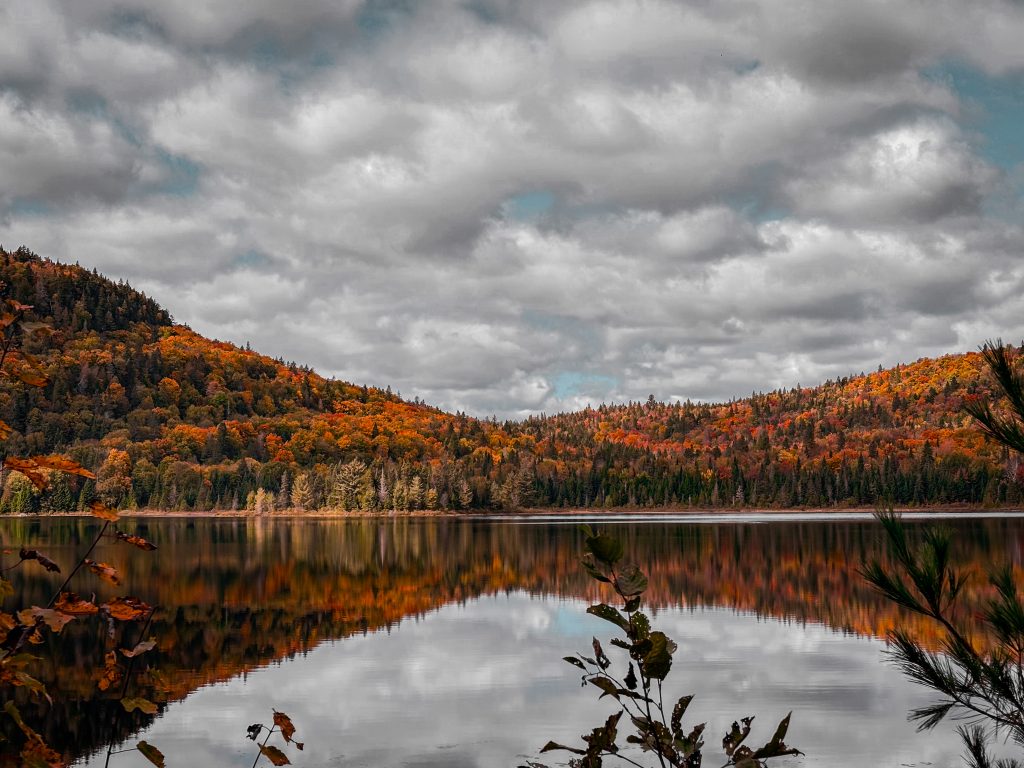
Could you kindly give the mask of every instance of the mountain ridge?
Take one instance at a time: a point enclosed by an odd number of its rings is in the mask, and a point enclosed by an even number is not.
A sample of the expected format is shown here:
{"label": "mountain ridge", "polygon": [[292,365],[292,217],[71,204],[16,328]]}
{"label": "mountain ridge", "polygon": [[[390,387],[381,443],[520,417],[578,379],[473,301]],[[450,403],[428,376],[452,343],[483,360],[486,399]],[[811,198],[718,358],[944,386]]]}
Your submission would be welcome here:
{"label": "mountain ridge", "polygon": [[6,382],[0,389],[0,416],[16,431],[2,448],[10,454],[65,453],[97,473],[96,482],[61,479],[44,495],[27,488],[16,473],[4,473],[0,510],[10,512],[61,510],[79,507],[97,496],[116,506],[196,510],[229,509],[463,509],[539,507],[789,507],[870,505],[883,498],[900,504],[1015,503],[1019,498],[1018,468],[1001,449],[987,442],[960,408],[967,399],[992,396],[980,354],[973,352],[921,359],[889,369],[718,403],[633,402],[502,422],[455,414],[378,389],[322,377],[307,367],[288,364],[231,343],[208,339],[178,323],[151,298],[81,267],[49,261],[23,249],[0,252],[0,273],[5,297],[33,305],[36,318],[52,325],[53,334],[25,339],[26,350],[39,357],[49,382],[38,390]]}

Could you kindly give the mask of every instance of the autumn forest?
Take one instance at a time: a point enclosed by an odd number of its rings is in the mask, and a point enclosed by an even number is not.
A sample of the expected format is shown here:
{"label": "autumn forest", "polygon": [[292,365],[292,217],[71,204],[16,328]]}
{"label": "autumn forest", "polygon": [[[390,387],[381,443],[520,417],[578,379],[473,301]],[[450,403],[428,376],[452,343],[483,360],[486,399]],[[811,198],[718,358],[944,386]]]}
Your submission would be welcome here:
{"label": "autumn forest", "polygon": [[3,448],[10,455],[63,454],[95,472],[96,480],[55,473],[45,491],[39,491],[18,472],[5,472],[0,508],[7,513],[66,511],[84,508],[93,499],[123,509],[293,511],[487,510],[531,508],[805,508],[870,506],[880,499],[901,505],[968,504],[993,506],[1018,502],[1018,468],[1001,448],[987,442],[962,409],[963,403],[992,393],[979,353],[958,354],[842,378],[813,387],[772,391],[725,403],[632,402],[506,423],[445,412],[387,391],[323,378],[310,369],[200,336],[179,323],[150,297],[80,267],[52,262],[23,249],[0,253],[0,275],[7,297],[32,306],[33,320],[50,324],[54,332],[25,337],[25,351],[47,381],[43,387],[25,387],[15,380],[0,384],[0,418],[15,429]]}

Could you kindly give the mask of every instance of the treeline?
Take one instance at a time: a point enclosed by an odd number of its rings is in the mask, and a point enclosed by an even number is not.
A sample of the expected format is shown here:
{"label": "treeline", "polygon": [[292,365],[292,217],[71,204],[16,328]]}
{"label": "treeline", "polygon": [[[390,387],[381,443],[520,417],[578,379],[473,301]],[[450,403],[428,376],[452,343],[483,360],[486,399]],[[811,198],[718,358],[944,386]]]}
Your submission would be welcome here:
{"label": "treeline", "polygon": [[51,334],[34,334],[23,342],[48,378],[43,388],[0,381],[0,417],[16,430],[2,446],[9,455],[64,453],[95,472],[96,480],[58,477],[40,494],[17,472],[0,476],[2,513],[80,509],[96,498],[115,506],[183,510],[246,509],[457,510],[530,507],[777,507],[870,505],[883,498],[899,504],[1013,504],[1020,499],[1020,473],[1003,452],[985,441],[960,409],[966,399],[991,395],[978,354],[955,355],[831,381],[817,387],[761,393],[726,404],[637,402],[503,424],[440,411],[382,390],[322,378],[310,369],[196,335],[144,295],[74,265],[55,264],[23,249],[0,253],[3,295],[34,306],[34,319],[50,324]]}

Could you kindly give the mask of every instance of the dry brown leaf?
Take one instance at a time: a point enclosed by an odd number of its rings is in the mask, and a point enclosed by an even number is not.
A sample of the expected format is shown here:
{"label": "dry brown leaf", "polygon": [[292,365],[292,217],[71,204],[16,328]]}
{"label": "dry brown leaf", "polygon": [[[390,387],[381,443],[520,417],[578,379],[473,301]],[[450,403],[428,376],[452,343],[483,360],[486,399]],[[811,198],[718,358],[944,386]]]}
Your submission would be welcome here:
{"label": "dry brown leaf", "polygon": [[144,618],[153,609],[148,604],[134,597],[117,597],[105,603],[101,607],[112,618],[119,621],[132,621]]}
{"label": "dry brown leaf", "polygon": [[59,634],[66,624],[75,619],[74,616],[66,614],[57,610],[35,606],[31,606],[18,612],[18,618],[21,623],[26,625],[35,624],[40,621],[46,624],[53,631]]}
{"label": "dry brown leaf", "polygon": [[8,701],[5,705],[5,711],[17,725],[26,738],[26,742],[21,752],[22,765],[31,768],[65,768],[65,764],[60,755],[49,747],[38,733],[25,723],[19,711],[13,701]]}
{"label": "dry brown leaf", "polygon": [[272,745],[260,745],[260,750],[263,755],[269,759],[274,766],[279,766],[290,765],[290,761],[286,755],[278,748]]}
{"label": "dry brown leaf", "polygon": [[95,614],[99,611],[99,607],[89,601],[81,599],[78,595],[72,592],[62,592],[56,600],[54,605],[55,609],[63,613],[73,616],[79,616]]}
{"label": "dry brown leaf", "polygon": [[157,714],[158,708],[156,704],[142,697],[129,697],[121,700],[121,704],[126,711],[130,713],[136,708],[146,714],[153,715]]}
{"label": "dry brown leaf", "polygon": [[133,658],[153,649],[156,645],[156,641],[152,639],[138,643],[133,649],[129,650],[125,649],[121,649],[121,653],[126,657]]}
{"label": "dry brown leaf", "polygon": [[93,501],[88,504],[88,509],[93,516],[102,519],[109,521],[117,521],[120,517],[118,512],[99,501]]}
{"label": "dry brown leaf", "polygon": [[33,693],[44,697],[48,702],[52,704],[52,700],[42,682],[22,671],[14,671],[11,681],[13,685],[23,687]]}
{"label": "dry brown leaf", "polygon": [[48,456],[37,456],[32,458],[38,465],[56,471],[79,476],[89,479],[95,479],[95,474],[74,461],[58,455],[50,455]]}
{"label": "dry brown leaf", "polygon": [[105,563],[99,562],[86,558],[81,562],[86,566],[94,573],[104,580],[116,586],[120,584],[120,578],[115,568]]}
{"label": "dry brown leaf", "polygon": [[10,652],[20,648],[26,640],[30,634],[36,631],[34,627],[30,627],[16,622],[5,634],[2,642],[0,642],[0,649]]}
{"label": "dry brown leaf", "polygon": [[19,556],[22,561],[26,561],[33,560],[37,562],[48,571],[53,572],[60,573],[60,568],[56,563],[36,550],[31,550],[23,548],[19,550]]}
{"label": "dry brown leaf", "polygon": [[122,679],[122,671],[117,661],[117,654],[113,651],[106,653],[104,667],[98,679],[97,686],[100,691],[105,691],[116,685]]}
{"label": "dry brown leaf", "polygon": [[116,533],[116,539],[133,545],[140,549],[147,551],[152,551],[158,548],[155,545],[143,538],[135,535],[130,535],[120,531]]}
{"label": "dry brown leaf", "polygon": [[6,457],[3,463],[6,468],[19,472],[25,476],[38,490],[44,490],[48,484],[48,478],[42,469],[34,459],[30,458]]}
{"label": "dry brown leaf", "polygon": [[22,764],[26,768],[65,768],[66,764],[59,753],[48,746],[41,738],[27,742],[21,752]]}
{"label": "dry brown leaf", "polygon": [[6,633],[12,629],[17,623],[17,621],[14,615],[4,612],[0,612],[0,632]]}
{"label": "dry brown leaf", "polygon": [[[57,471],[80,476],[91,479],[95,478],[94,474],[77,463],[64,457],[53,455],[49,456],[37,456],[25,458],[9,457],[4,459],[4,467],[23,473],[39,490],[44,490],[48,484],[48,476],[45,470]],[[3,425],[9,430],[9,425]]]}
{"label": "dry brown leaf", "polygon": [[286,742],[291,742],[296,729],[292,722],[287,714],[274,710],[273,717],[274,725],[278,727]]}
{"label": "dry brown leaf", "polygon": [[136,748],[148,761],[159,768],[165,768],[165,758],[159,749],[143,740],[138,743]]}

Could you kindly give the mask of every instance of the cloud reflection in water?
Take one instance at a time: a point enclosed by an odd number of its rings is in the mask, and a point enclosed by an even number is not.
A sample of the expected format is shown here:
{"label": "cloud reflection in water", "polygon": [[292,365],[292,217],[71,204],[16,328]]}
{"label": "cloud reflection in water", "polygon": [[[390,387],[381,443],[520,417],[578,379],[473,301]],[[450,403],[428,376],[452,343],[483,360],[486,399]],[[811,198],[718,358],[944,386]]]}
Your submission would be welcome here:
{"label": "cloud reflection in water", "polygon": [[[170,708],[142,737],[160,746],[173,765],[250,766],[256,749],[244,738],[247,724],[269,719],[271,706],[288,712],[307,748],[292,755],[295,765],[358,768],[494,768],[514,765],[550,739],[572,743],[613,710],[610,701],[596,701],[596,690],[580,690],[575,670],[560,660],[563,655],[589,647],[591,636],[610,637],[610,625],[584,613],[586,602],[513,593],[448,605],[418,620],[405,620],[391,630],[324,643],[307,654],[198,691]],[[904,715],[928,697],[882,661],[883,642],[836,632],[820,625],[762,619],[725,609],[659,610],[655,623],[680,643],[668,692],[696,694],[693,715],[708,720],[706,764],[719,765],[713,751],[726,727],[736,717],[756,713],[754,738],[769,738],[777,720],[792,708],[791,740],[809,756],[777,765],[833,766],[900,765],[959,766],[961,748],[951,726],[942,725],[931,735],[916,735]],[[135,753],[118,756],[118,768],[146,764]],[[83,765],[102,765],[96,757]]]}

